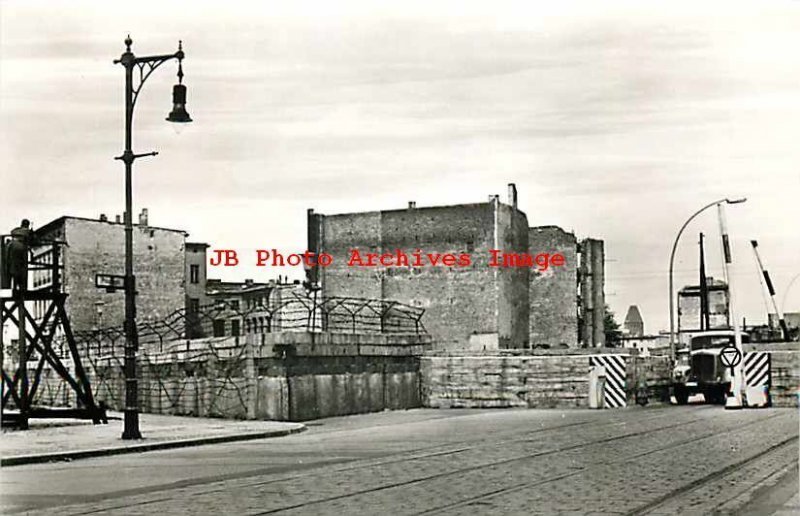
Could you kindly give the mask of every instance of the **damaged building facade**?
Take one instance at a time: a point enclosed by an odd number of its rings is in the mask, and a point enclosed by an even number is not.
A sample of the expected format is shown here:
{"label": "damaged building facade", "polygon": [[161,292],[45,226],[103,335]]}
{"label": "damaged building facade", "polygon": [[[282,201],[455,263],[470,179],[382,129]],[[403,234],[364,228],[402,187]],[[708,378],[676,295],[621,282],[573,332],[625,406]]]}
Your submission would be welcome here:
{"label": "damaged building facade", "polygon": [[562,346],[575,347],[581,344],[585,347],[602,347],[605,343],[604,321],[605,309],[604,284],[604,241],[588,238],[578,241],[575,235],[556,226],[530,227],[528,234],[530,251],[540,250],[553,252],[558,251],[565,256],[565,266],[560,268],[549,268],[543,271],[532,269],[529,274],[530,342],[534,345]]}
{"label": "damaged building facade", "polygon": [[[95,285],[95,274],[122,274],[124,270],[124,225],[118,216],[114,222],[102,215],[97,219],[69,216],[63,216],[44,225],[35,232],[42,241],[63,241],[60,260],[63,291],[69,295],[65,303],[73,331],[82,332],[105,327],[120,326],[124,323],[124,295],[120,292],[109,294]],[[136,278],[138,318],[143,321],[158,320],[185,306],[187,300],[186,263],[185,241],[188,233],[182,230],[151,226],[148,221],[148,211],[143,209],[134,227],[133,250]],[[32,287],[45,288],[51,280],[49,271],[36,271],[31,275]],[[37,301],[33,311],[39,318],[44,312]]]}
{"label": "damaged building facade", "polygon": [[[498,196],[490,196],[488,202],[448,206],[418,207],[412,201],[406,209],[330,215],[308,211],[308,250],[318,254],[327,253],[335,258],[328,267],[313,267],[308,270],[309,280],[319,286],[324,297],[351,297],[392,300],[425,309],[424,324],[439,349],[489,349],[543,347],[595,347],[604,345],[603,241],[594,239],[577,240],[575,235],[554,226],[530,227],[525,213],[518,209],[516,187],[509,184],[508,203],[502,203]],[[442,265],[361,267],[347,264],[353,250],[365,253],[421,252],[436,254],[468,254],[472,257],[469,266],[446,266]],[[491,250],[530,255],[559,253],[564,256],[564,265],[545,267],[490,267]]]}

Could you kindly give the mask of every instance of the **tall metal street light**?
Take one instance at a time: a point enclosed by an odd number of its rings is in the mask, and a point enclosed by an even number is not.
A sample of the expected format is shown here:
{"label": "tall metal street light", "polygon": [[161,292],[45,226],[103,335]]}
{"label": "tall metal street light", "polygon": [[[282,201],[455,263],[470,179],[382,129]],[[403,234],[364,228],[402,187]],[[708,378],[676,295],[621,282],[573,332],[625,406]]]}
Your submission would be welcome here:
{"label": "tall metal street light", "polygon": [[[125,40],[126,50],[113,64],[122,64],[125,69],[125,149],[122,155],[115,158],[125,163],[125,212],[124,216],[125,234],[125,328],[126,338],[124,360],[125,394],[124,423],[123,439],[140,439],[138,411],[138,385],[136,373],[136,356],[138,348],[138,336],[136,324],[136,285],[133,270],[132,180],[132,166],[135,159],[146,156],[156,156],[157,152],[134,154],[132,150],[132,123],[134,107],[145,81],[155,69],[165,62],[174,59],[178,60],[178,83],[173,88],[173,109],[165,120],[178,123],[187,123],[192,121],[185,108],[186,100],[186,88],[182,83],[183,74],[182,63],[184,55],[180,41],[178,51],[172,54],[137,57],[131,51],[132,40],[129,35]],[[134,86],[134,70],[138,70],[138,75]]]}
{"label": "tall metal street light", "polygon": [[679,240],[684,230],[694,218],[704,211],[714,206],[717,206],[723,203],[730,204],[736,204],[745,202],[747,198],[733,199],[723,198],[708,204],[704,206],[689,217],[681,227],[674,241],[670,257],[669,270],[669,299],[670,321],[670,344],[671,356],[674,361],[676,352],[675,333],[674,286],[673,279],[673,274],[674,258]]}

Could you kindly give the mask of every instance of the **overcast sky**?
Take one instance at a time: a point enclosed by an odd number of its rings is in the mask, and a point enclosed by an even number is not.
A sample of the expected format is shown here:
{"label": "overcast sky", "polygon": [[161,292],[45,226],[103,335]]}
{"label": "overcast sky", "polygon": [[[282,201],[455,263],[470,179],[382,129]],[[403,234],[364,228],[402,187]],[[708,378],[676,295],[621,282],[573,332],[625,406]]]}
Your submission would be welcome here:
{"label": "overcast sky", "polygon": [[[177,135],[164,118],[169,111],[177,64],[167,62],[150,77],[136,106],[134,152],[160,151],[135,163],[134,212],[148,206],[152,225],[181,228],[215,248],[305,250],[307,208],[323,213],[400,208],[415,199],[417,206],[481,202],[515,182],[530,225],[555,225],[606,241],[606,297],[621,321],[629,305],[639,304],[648,332],[668,328],[668,267],[670,247],[680,226],[696,209],[719,198],[747,196],[747,203],[727,208],[734,255],[736,297],[750,324],[765,320],[765,298],[748,240],[756,239],[786,311],[800,311],[800,278],[787,289],[800,270],[800,2],[531,2],[407,1],[388,2],[129,2],[117,9],[108,2],[0,2],[0,227],[5,233],[26,216],[38,227],[61,215],[112,217],[124,210],[123,164],[113,160],[123,149],[123,68],[111,62],[124,51],[123,39],[130,32],[138,55],[170,53],[184,40],[188,110],[195,121]],[[710,209],[687,229],[677,254],[676,286],[697,281],[697,232],[708,233],[709,274],[721,277],[717,215]],[[230,279],[268,280],[280,271],[242,267],[210,275]]]}

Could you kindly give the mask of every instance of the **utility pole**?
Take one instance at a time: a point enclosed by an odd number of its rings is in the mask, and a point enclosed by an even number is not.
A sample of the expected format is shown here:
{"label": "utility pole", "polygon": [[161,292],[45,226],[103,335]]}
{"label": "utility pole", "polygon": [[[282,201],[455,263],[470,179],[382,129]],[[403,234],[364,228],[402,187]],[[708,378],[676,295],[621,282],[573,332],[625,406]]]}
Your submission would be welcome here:
{"label": "utility pole", "polygon": [[710,329],[710,320],[707,278],[705,268],[704,243],[704,234],[701,232],[699,236],[700,256],[700,288],[701,302],[700,306],[701,310],[700,317],[700,327],[701,331],[706,331]]}

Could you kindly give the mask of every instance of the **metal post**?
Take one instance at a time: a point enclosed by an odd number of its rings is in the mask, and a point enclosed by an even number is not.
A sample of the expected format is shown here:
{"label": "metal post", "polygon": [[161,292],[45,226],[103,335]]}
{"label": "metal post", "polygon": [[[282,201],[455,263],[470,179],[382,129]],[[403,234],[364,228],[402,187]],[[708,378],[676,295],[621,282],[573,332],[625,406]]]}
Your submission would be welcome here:
{"label": "metal post", "polygon": [[18,428],[24,430],[28,430],[28,418],[30,410],[29,388],[29,384],[27,368],[28,355],[27,350],[27,335],[25,311],[25,295],[26,285],[20,285],[19,297],[20,296],[18,311],[18,327],[19,383],[19,393],[20,407],[19,405],[20,418]]}
{"label": "metal post", "polygon": [[[733,281],[733,275],[729,269],[732,262],[732,258],[724,210],[724,206],[721,203],[718,207],[719,222],[723,248],[724,258],[723,265],[728,279],[729,309],[730,318],[732,319],[734,328],[734,343],[736,348],[743,358],[743,352],[741,330],[735,308]],[[743,404],[742,392],[744,388],[743,375],[743,360],[740,360],[738,364],[733,369],[733,376],[730,396],[726,400],[725,408],[730,409],[741,408]]]}
{"label": "metal post", "polygon": [[710,329],[710,310],[708,301],[708,289],[705,265],[704,244],[704,235],[701,231],[699,235],[700,259],[700,313],[700,327],[701,331],[706,331]]}
{"label": "metal post", "polygon": [[58,242],[52,245],[52,251],[51,256],[52,260],[51,275],[52,279],[51,286],[51,291],[55,293],[61,293],[61,287],[60,264],[61,259],[60,256],[60,248]]}
{"label": "metal post", "polygon": [[[6,385],[4,372],[5,370],[5,356],[4,351],[5,347],[4,340],[5,322],[4,303],[1,291],[0,292],[0,396],[4,399],[6,391]],[[0,290],[3,289],[5,280],[5,265],[3,261],[3,257],[5,253],[4,239],[5,235],[0,235]],[[3,416],[5,407],[5,403],[0,400],[0,427],[2,427]]]}
{"label": "metal post", "polygon": [[255,358],[255,339],[256,335],[254,327],[250,331],[246,331],[245,344],[245,363],[246,385],[246,419],[251,420],[256,420],[256,415],[258,384],[258,377]]}
{"label": "metal post", "polygon": [[[125,149],[123,155],[116,158],[125,162],[125,216],[124,220],[125,232],[125,334],[126,338],[124,360],[125,392],[124,424],[123,439],[141,439],[139,428],[138,385],[136,370],[136,357],[138,349],[138,336],[136,322],[136,283],[133,271],[133,238],[132,165],[136,158],[157,155],[156,152],[134,154],[132,150],[132,123],[134,106],[145,81],[156,68],[168,60],[177,59],[179,63],[178,78],[182,81],[183,73],[180,64],[184,56],[180,42],[177,53],[170,54],[140,57],[135,57],[131,50],[132,41],[129,35],[125,40],[126,50],[119,59],[114,61],[115,64],[122,64],[125,68]],[[186,122],[192,121],[183,109],[182,116],[175,118],[170,114],[169,121]],[[135,66],[139,68],[138,84],[134,87],[133,72]],[[185,103],[185,86],[180,86],[183,90],[183,99]]]}
{"label": "metal post", "polygon": [[[3,374],[5,370],[4,338],[5,322],[4,303],[2,298],[0,295],[0,393],[1,399],[5,399],[6,388],[5,375]],[[0,427],[3,427],[3,417],[5,406],[4,402],[0,401]],[[2,263],[0,260],[0,271],[2,271]],[[0,254],[2,254],[2,247],[0,247]],[[13,388],[13,385],[8,386]]]}
{"label": "metal post", "polygon": [[[124,429],[121,439],[141,439],[141,434],[139,429],[138,404],[138,383],[136,369],[136,356],[138,348],[138,337],[136,325],[135,290],[135,278],[133,274],[132,171],[133,160],[132,143],[133,89],[133,59],[124,61],[126,75],[125,96],[126,119],[125,124],[125,150],[123,156],[123,160],[125,164],[125,211],[124,215],[125,237],[125,333],[126,337],[124,359],[125,395],[124,422]],[[125,54],[130,54],[130,46]]]}

